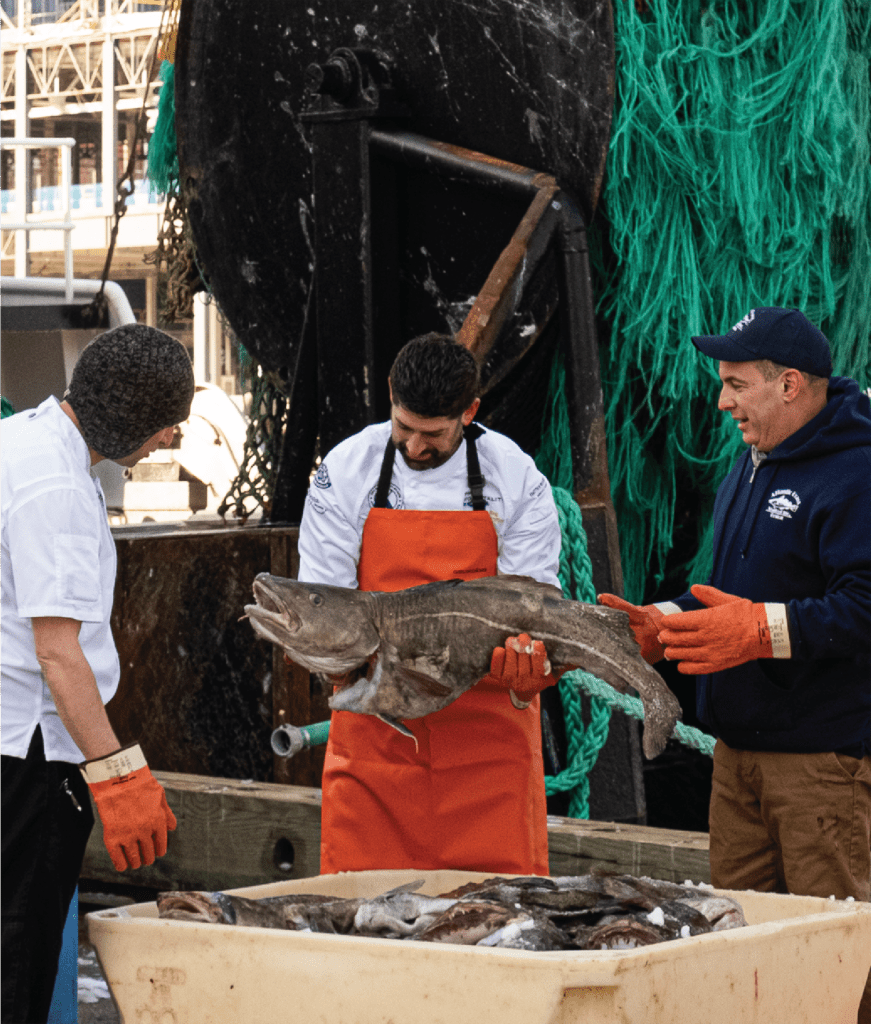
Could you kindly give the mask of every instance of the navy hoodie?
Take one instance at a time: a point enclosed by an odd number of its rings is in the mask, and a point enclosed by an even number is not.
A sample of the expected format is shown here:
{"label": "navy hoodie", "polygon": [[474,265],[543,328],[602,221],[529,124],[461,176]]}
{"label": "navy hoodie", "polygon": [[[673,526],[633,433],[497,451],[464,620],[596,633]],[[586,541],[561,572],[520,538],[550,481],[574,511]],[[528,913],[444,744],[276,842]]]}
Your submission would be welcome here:
{"label": "navy hoodie", "polygon": [[[832,376],[825,408],[811,421],[776,447],[754,471],[750,449],[742,455],[718,490],[714,509],[713,570],[709,583],[723,591],[759,602],[783,603],[787,606],[792,655],[790,659],[760,659],[697,679],[697,709],[700,720],[729,746],[739,749],[794,752],[818,752],[871,747],[871,403],[854,380]],[[685,610],[702,606],[688,592],[676,601]]]}

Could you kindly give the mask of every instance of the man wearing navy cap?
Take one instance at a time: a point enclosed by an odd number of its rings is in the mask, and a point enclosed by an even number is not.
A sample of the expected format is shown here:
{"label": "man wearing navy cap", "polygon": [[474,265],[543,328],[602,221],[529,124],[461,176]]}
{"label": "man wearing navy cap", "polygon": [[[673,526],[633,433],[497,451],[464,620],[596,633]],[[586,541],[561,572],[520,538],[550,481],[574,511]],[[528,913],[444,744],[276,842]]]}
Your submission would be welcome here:
{"label": "man wearing navy cap", "polygon": [[[717,407],[732,416],[747,448],[719,488],[714,508],[713,570],[707,586],[696,585],[674,602],[638,607],[604,593],[599,602],[628,611],[644,656],[652,663],[663,657],[679,662],[678,671],[697,676],[698,717],[716,737],[710,816],[711,881],[719,887],[868,900],[871,865],[871,405],[854,380],[833,376],[827,337],[798,310],[768,307],[753,309],[726,334],[692,338],[697,350],[718,361],[722,387]],[[871,1021],[871,998],[866,994],[860,1019]]]}

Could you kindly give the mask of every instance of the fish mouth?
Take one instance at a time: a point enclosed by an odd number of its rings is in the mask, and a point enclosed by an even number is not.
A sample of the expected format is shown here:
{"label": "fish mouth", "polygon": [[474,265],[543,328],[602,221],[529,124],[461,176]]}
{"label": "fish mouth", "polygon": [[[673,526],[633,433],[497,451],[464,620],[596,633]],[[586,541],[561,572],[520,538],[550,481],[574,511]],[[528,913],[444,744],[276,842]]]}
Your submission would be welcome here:
{"label": "fish mouth", "polygon": [[210,901],[207,893],[178,891],[159,894],[158,903],[161,913],[177,920],[185,920],[212,923],[216,923],[222,921],[222,914],[220,908]]}
{"label": "fish mouth", "polygon": [[256,579],[253,584],[253,592],[257,604],[245,605],[245,611],[255,629],[265,637],[281,645],[282,639],[299,631],[302,625],[302,620],[293,610],[275,596],[266,585]]}

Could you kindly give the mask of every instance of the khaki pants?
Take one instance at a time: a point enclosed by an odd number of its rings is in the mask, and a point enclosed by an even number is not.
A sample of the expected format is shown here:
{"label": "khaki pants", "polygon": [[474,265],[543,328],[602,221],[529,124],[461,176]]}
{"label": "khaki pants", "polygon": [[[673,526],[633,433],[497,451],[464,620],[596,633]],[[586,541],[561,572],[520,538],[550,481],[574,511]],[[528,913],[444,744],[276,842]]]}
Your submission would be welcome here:
{"label": "khaki pants", "polygon": [[[799,754],[733,750],[718,739],[715,750],[709,822],[711,881],[718,888],[787,893],[868,901],[871,896],[871,756],[859,759],[833,753]],[[871,975],[859,1011],[859,1024],[871,1024]]]}

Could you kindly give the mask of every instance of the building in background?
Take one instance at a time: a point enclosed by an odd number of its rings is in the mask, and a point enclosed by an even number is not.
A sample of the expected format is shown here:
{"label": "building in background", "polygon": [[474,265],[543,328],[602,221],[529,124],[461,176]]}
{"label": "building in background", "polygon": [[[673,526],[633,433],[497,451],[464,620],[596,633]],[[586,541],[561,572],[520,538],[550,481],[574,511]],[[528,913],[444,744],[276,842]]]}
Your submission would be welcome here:
{"label": "building in background", "polygon": [[[137,478],[104,480],[110,507],[116,506],[120,521],[175,519],[217,507],[238,467],[245,435],[245,391],[235,339],[212,303],[197,295],[193,320],[167,324],[162,321],[158,270],[146,257],[155,252],[167,202],[147,180],[148,144],[158,117],[161,30],[166,24],[164,0],[0,0],[2,63],[0,131],[4,140],[72,139],[70,196],[72,275],[76,280],[102,278],[116,218],[118,183],[130,165],[133,190],[125,201],[108,277],[122,287],[137,320],[169,331],[190,349],[198,386],[194,409],[174,452],[157,456],[171,465],[139,468]],[[62,193],[61,146],[34,146],[3,146],[0,207],[5,223],[33,222],[34,230],[2,230],[2,276],[19,278],[64,277],[64,230],[39,229],[40,223],[57,223],[67,201]],[[61,309],[26,313],[16,305],[3,306],[4,396],[28,395],[28,404],[64,389],[39,353],[56,352],[58,365],[75,362],[68,351],[78,351],[98,330],[74,330]],[[162,482],[163,498],[149,484]]]}
{"label": "building in background", "polygon": [[[75,278],[101,278],[115,217],[117,186],[133,154],[133,193],[127,200],[111,264],[110,278],[122,286],[139,321],[167,328],[193,350],[198,378],[235,395],[241,392],[237,349],[215,308],[198,302],[196,323],[160,324],[157,269],[144,258],[155,250],[166,202],[154,189],[146,178],[148,142],[156,123],[160,88],[158,45],[164,10],[164,0],[0,0],[2,59],[2,95],[0,99],[0,132],[4,138],[74,138],[72,150],[72,245]],[[6,220],[57,221],[60,208],[60,149],[2,148],[0,209]],[[64,274],[63,232],[46,230],[2,231],[2,275],[60,277]]]}

